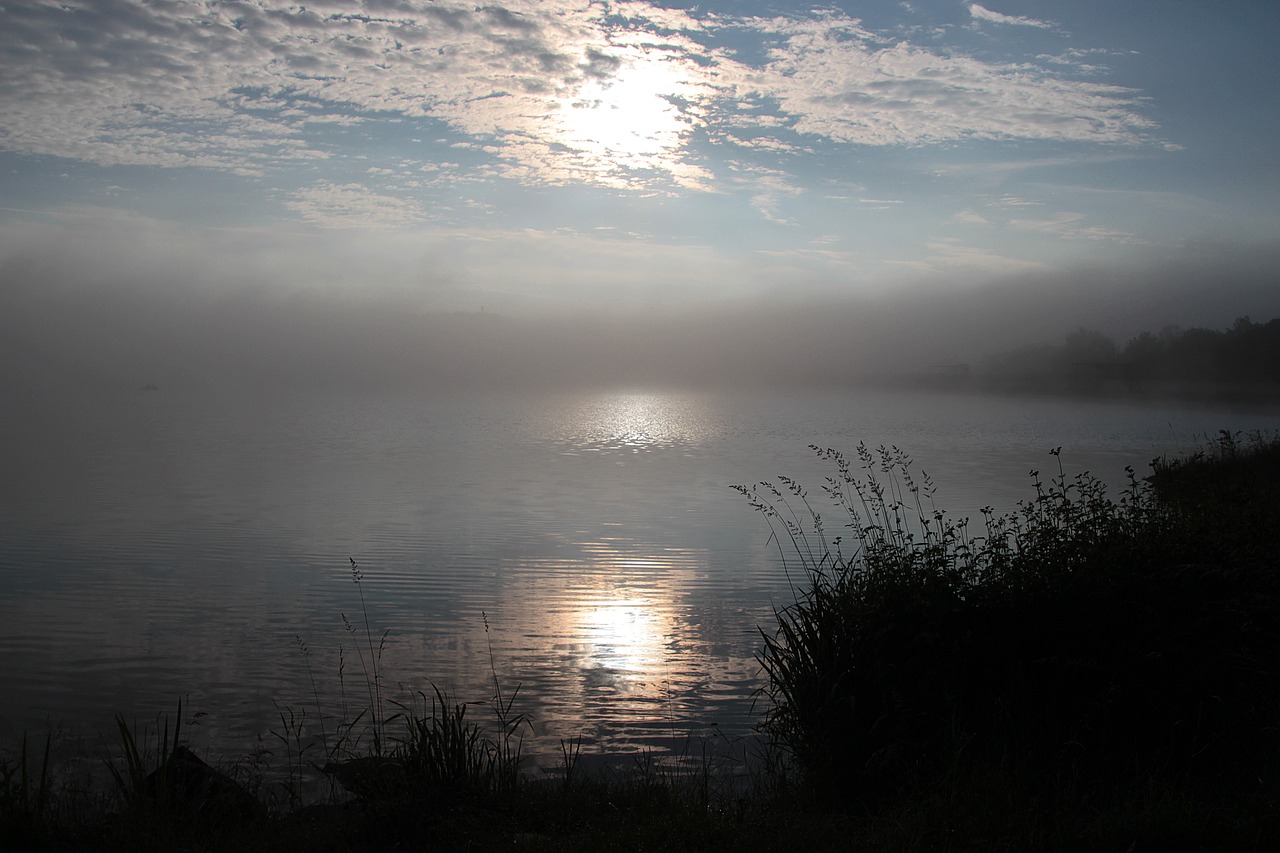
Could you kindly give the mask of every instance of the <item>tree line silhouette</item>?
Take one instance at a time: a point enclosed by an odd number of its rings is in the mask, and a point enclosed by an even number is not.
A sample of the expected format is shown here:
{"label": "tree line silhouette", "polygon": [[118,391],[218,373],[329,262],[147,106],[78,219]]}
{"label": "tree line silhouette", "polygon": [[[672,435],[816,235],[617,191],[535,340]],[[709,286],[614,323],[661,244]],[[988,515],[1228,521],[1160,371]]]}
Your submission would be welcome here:
{"label": "tree line silhouette", "polygon": [[1168,394],[1219,397],[1280,399],[1280,318],[1256,324],[1246,316],[1238,318],[1229,330],[1167,326],[1157,333],[1143,332],[1121,347],[1103,333],[1082,327],[1066,335],[1062,343],[1030,345],[989,356],[965,378],[986,390],[1117,394],[1122,393]]}

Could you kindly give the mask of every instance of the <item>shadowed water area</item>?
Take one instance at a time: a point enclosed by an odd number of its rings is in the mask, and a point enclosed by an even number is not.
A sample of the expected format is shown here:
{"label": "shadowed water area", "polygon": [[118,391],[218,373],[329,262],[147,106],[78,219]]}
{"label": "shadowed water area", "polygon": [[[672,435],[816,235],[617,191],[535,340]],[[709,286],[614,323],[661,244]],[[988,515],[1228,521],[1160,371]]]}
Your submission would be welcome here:
{"label": "shadowed water area", "polygon": [[1119,486],[1127,464],[1143,473],[1153,456],[1193,451],[1200,436],[1220,430],[1275,430],[1280,416],[1156,405],[866,392],[835,394],[587,393],[397,397],[307,396],[232,401],[163,388],[133,393],[53,422],[19,429],[23,443],[6,454],[0,532],[0,736],[7,742],[52,723],[89,736],[110,730],[114,713],[147,721],[185,697],[186,709],[204,712],[192,739],[233,752],[251,750],[280,725],[280,707],[306,713],[312,735],[367,706],[371,649],[388,632],[379,665],[387,695],[401,700],[437,685],[459,700],[488,700],[496,679],[534,723],[525,747],[538,763],[555,764],[563,740],[580,738],[582,754],[682,750],[692,743],[730,749],[753,731],[759,630],[792,595],[766,525],[729,486],[788,474],[809,487],[816,509],[827,467],[806,448],[810,443],[853,451],[859,441],[903,447],[937,486],[937,507],[977,519],[983,505],[1005,511],[1032,494],[1028,471],[1057,469],[1047,450],[1060,445],[1067,474],[1087,470]]}

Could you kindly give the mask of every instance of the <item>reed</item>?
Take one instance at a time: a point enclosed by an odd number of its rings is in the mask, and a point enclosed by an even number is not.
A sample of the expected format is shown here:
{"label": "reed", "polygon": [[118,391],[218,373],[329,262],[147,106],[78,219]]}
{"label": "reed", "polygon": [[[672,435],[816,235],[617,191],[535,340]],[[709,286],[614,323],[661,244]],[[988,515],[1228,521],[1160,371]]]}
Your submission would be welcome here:
{"label": "reed", "polygon": [[50,804],[50,749],[52,741],[52,733],[47,734],[38,770],[29,756],[27,736],[24,732],[17,758],[13,760],[0,760],[0,826],[8,825],[15,836],[28,838],[39,835],[44,827]]}
{"label": "reed", "polygon": [[366,603],[361,583],[364,577],[357,561],[351,558],[351,576],[359,594],[364,631],[364,640],[362,644],[355,628],[345,613],[341,614],[344,627],[352,637],[361,666],[369,701],[368,709],[373,755],[381,755],[384,748],[384,726],[387,718],[383,690],[383,674],[381,664],[389,631],[384,631],[375,647]]}
{"label": "reed", "polygon": [[[431,692],[418,691],[410,701],[388,700],[397,710],[386,723],[402,722],[403,732],[384,753],[377,748],[385,744],[375,737],[375,750],[367,755],[350,754],[344,761],[331,763],[327,769],[336,773],[348,767],[358,768],[352,789],[367,798],[449,798],[506,795],[518,789],[523,761],[523,731],[533,725],[527,714],[515,710],[520,688],[506,692],[498,675],[496,657],[490,639],[488,650],[494,693],[487,702],[455,702],[439,686],[431,685]],[[487,708],[496,725],[487,728],[467,715],[470,708]],[[487,638],[489,633],[487,614],[482,613]]]}
{"label": "reed", "polygon": [[[431,695],[420,692],[414,705],[397,703],[405,726],[405,734],[392,754],[402,770],[396,777],[397,786],[416,795],[457,797],[496,795],[512,792],[518,785],[522,758],[519,746],[521,727],[530,723],[524,714],[512,714],[511,704],[453,702],[439,687],[433,686]],[[476,704],[489,704],[500,724],[494,735],[467,716],[468,708]],[[398,794],[402,791],[383,789],[384,794]]]}
{"label": "reed", "polygon": [[[146,726],[142,727],[139,735],[137,722],[131,724],[121,715],[116,716],[117,734],[119,738],[123,768],[118,767],[115,761],[103,759],[119,794],[128,807],[135,809],[152,809],[159,813],[166,813],[174,807],[173,796],[175,781],[171,776],[173,765],[171,759],[181,743],[182,721],[182,700],[179,698],[170,736],[170,717],[166,714],[157,726],[154,754],[150,747],[151,732]],[[154,769],[148,770],[154,762]]]}

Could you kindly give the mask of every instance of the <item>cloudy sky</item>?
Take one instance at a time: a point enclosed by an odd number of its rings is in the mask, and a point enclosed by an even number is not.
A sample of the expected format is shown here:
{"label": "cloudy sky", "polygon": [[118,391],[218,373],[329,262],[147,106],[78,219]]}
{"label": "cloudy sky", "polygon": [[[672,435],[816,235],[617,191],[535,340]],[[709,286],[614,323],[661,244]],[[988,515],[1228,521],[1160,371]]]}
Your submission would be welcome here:
{"label": "cloudy sky", "polygon": [[[1130,278],[1147,268],[1179,269],[1183,258],[1249,258],[1265,277],[1280,229],[1280,93],[1272,42],[1280,27],[1280,4],[1251,0],[1206,4],[1192,0],[869,0],[835,3],[498,0],[490,6],[450,0],[0,0],[0,268],[6,288],[123,287],[145,280],[163,292],[212,291],[254,283],[300,295],[381,300],[422,310],[523,315],[744,304],[748,300],[871,299],[1020,281],[1023,288],[1081,288],[1082,269]],[[1224,316],[1268,311],[1243,299],[1221,307]]]}

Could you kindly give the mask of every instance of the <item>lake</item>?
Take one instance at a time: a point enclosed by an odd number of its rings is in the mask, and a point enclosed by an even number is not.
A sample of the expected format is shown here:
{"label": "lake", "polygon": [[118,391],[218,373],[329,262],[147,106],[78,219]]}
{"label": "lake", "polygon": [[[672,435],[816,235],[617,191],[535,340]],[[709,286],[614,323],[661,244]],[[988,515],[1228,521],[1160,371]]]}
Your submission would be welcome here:
{"label": "lake", "polygon": [[487,700],[498,682],[535,723],[525,747],[539,763],[555,764],[562,740],[579,739],[584,754],[680,749],[692,742],[732,747],[753,730],[759,629],[791,597],[765,523],[730,486],[790,474],[818,493],[829,467],[806,448],[812,444],[853,452],[859,441],[901,446],[937,484],[937,504],[955,516],[974,516],[987,504],[1005,511],[1031,495],[1029,470],[1057,471],[1049,450],[1060,445],[1068,474],[1086,470],[1118,485],[1128,464],[1145,473],[1153,456],[1193,451],[1206,433],[1280,428],[1280,415],[1159,405],[882,392],[460,394],[378,397],[306,395],[247,401],[164,388],[31,420],[9,441],[0,509],[0,744],[53,725],[91,737],[110,733],[115,713],[150,722],[184,698],[185,714],[202,713],[192,739],[240,754],[270,743],[282,707],[306,714],[308,728],[365,705],[369,644],[387,632],[380,665],[390,696],[405,699],[436,684],[458,700]]}

